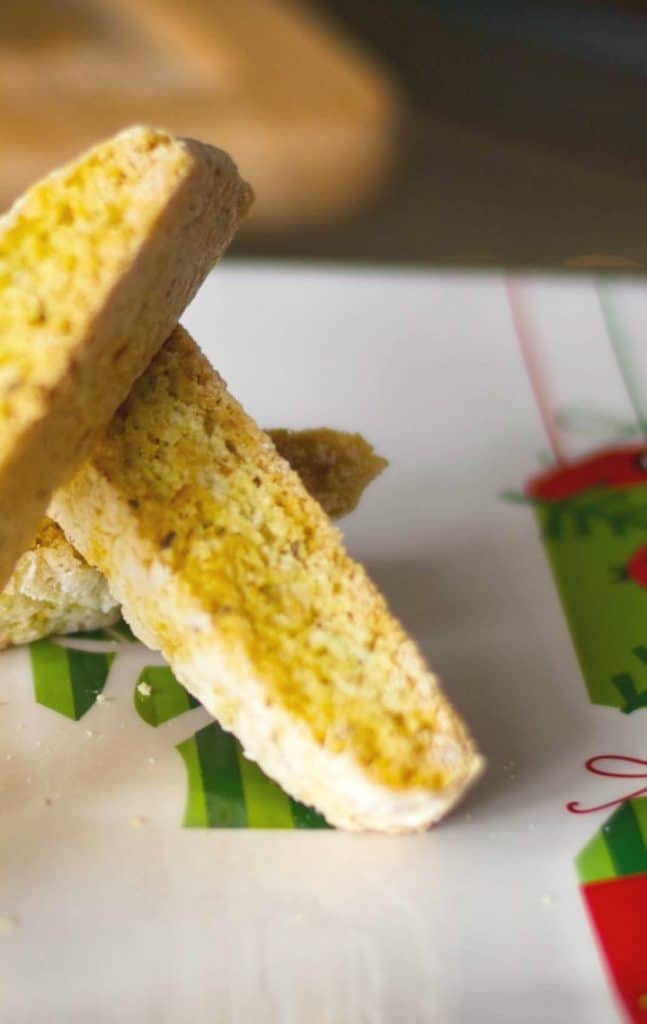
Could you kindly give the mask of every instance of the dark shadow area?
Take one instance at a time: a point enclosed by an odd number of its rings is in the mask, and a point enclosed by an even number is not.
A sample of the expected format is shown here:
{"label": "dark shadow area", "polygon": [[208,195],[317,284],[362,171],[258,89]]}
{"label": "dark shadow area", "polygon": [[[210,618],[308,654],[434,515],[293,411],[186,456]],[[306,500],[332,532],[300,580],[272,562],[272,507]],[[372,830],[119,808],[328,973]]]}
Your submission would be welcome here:
{"label": "dark shadow area", "polygon": [[[647,83],[647,11],[604,11],[606,18],[615,15],[620,33],[607,33],[604,52],[574,44],[570,35],[553,42],[545,32],[520,31],[524,20],[501,17],[502,4],[487,5],[498,10],[498,20],[474,17],[474,4],[427,3],[417,0],[328,0],[323,6],[384,60],[399,80],[411,109],[411,120],[403,129],[400,170],[380,204],[350,222],[317,230],[294,231],[281,237],[241,238],[235,251],[244,255],[385,262],[404,261],[438,264],[558,267],[572,264],[586,267],[647,266],[647,237],[641,225],[647,212],[647,136],[642,129],[644,88]],[[576,16],[595,26],[600,4],[575,4]],[[634,35],[633,60],[626,59],[627,39]],[[527,3],[507,6],[510,13],[538,5]],[[642,73],[639,60],[641,40],[645,43]],[[545,19],[550,26],[552,5],[547,3]]]}

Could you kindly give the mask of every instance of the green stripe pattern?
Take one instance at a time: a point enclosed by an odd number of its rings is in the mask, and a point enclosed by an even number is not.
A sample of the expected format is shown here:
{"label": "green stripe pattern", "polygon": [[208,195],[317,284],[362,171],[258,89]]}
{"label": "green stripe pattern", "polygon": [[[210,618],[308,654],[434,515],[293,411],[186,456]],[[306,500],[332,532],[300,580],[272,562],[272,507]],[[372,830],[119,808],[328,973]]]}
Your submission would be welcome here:
{"label": "green stripe pattern", "polygon": [[586,883],[634,874],[647,873],[647,797],[625,802],[615,811],[576,858],[577,871],[581,882]]}
{"label": "green stripe pattern", "polygon": [[[290,798],[251,761],[245,757],[237,740],[213,722],[177,746],[186,768],[187,792],[183,825],[194,828],[328,829],[327,823],[318,812]],[[73,720],[78,720],[93,706],[107,681],[115,654],[73,649],[49,640],[40,640],[29,645],[34,691],[37,702]],[[136,712],[149,726],[156,727],[196,707],[198,703],[178,682],[169,668],[164,666],[147,666],[140,674],[134,689],[133,701]],[[119,636],[112,629],[79,634],[84,640],[115,641]],[[120,638],[127,641],[130,635],[127,630]]]}
{"label": "green stripe pattern", "polygon": [[38,703],[71,719],[78,720],[93,706],[106,683],[114,655],[64,648],[46,639],[30,644],[30,654],[35,698]]}
{"label": "green stripe pattern", "polygon": [[177,746],[185,764],[187,775],[187,799],[183,823],[185,827],[224,828],[287,829],[293,828],[325,829],[329,827],[320,814],[290,798],[253,763],[244,756],[237,740],[214,722]]}
{"label": "green stripe pattern", "polygon": [[198,702],[178,682],[170,669],[163,666],[148,666],[141,672],[134,690],[134,706],[139,716],[150,726],[156,727],[197,706]]}

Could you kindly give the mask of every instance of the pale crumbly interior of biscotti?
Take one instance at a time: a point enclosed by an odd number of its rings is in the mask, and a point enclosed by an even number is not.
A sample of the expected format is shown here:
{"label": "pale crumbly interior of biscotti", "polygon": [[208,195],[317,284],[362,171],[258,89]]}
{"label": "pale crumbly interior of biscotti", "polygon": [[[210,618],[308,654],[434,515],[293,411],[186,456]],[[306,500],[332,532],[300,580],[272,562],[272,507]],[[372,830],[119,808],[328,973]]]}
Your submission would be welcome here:
{"label": "pale crumbly interior of biscotti", "polygon": [[[263,716],[290,720],[311,745],[360,769],[365,777],[394,791],[458,794],[481,766],[465,727],[447,701],[412,640],[407,637],[360,566],[346,555],[339,535],[264,434],[242,410],[185,332],[177,330],[139,381],[81,471],[53,500],[53,514],[87,559],[106,573],[112,592],[123,601],[125,615],[146,642],[159,646],[172,665],[186,666],[211,659],[214,694],[229,688],[230,697],[205,702],[212,712],[231,722],[226,701],[236,702],[236,673],[242,687],[252,675],[263,691]],[[200,616],[171,615],[168,594],[179,593]],[[183,683],[191,688],[190,673],[182,672]]]}
{"label": "pale crumbly interior of biscotti", "polygon": [[106,295],[152,229],[169,196],[191,168],[193,158],[184,146],[164,132],[137,127],[96,147],[76,163],[53,174],[30,189],[0,222],[0,462],[11,450],[14,437],[40,411],[48,392],[74,360],[76,348],[84,338],[93,310],[99,310]]}
{"label": "pale crumbly interior of biscotti", "polygon": [[81,557],[67,541],[59,527],[50,520],[45,520],[33,544],[21,557],[8,584],[0,596],[0,649],[13,645],[28,643],[56,633],[60,634],[106,627],[116,622],[121,611],[110,595],[104,577]]}

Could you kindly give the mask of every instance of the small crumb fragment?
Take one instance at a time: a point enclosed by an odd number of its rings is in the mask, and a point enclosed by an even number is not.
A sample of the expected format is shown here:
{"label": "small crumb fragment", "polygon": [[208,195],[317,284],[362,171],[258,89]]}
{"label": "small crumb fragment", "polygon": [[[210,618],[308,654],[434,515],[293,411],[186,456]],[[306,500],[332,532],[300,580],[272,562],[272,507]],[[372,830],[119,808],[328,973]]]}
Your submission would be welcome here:
{"label": "small crumb fragment", "polygon": [[140,828],[144,826],[146,821],[145,817],[139,816],[135,816],[130,819],[130,823],[131,827],[136,828]]}
{"label": "small crumb fragment", "polygon": [[156,758],[152,756],[148,757],[148,762],[150,765],[154,765],[156,762]]}
{"label": "small crumb fragment", "polygon": [[152,688],[147,682],[141,681],[137,686],[137,690],[141,695],[145,697],[149,697],[152,693]]}
{"label": "small crumb fragment", "polygon": [[542,904],[545,906],[550,906],[554,905],[554,899],[552,895],[548,894],[544,894],[542,897]]}
{"label": "small crumb fragment", "polygon": [[42,742],[39,740],[38,739],[35,743],[35,748],[39,748],[42,746]]}
{"label": "small crumb fragment", "polygon": [[12,915],[0,915],[0,935],[9,935],[13,933],[17,927],[18,921],[16,917]]}
{"label": "small crumb fragment", "polygon": [[87,738],[91,739],[96,738],[101,734],[91,729],[86,729],[86,734]]}
{"label": "small crumb fragment", "polygon": [[12,760],[14,755],[9,753],[8,755],[7,753],[5,759],[8,761]]}
{"label": "small crumb fragment", "polygon": [[104,703],[106,702],[106,698],[102,693],[98,693],[96,697],[96,702],[99,703]]}

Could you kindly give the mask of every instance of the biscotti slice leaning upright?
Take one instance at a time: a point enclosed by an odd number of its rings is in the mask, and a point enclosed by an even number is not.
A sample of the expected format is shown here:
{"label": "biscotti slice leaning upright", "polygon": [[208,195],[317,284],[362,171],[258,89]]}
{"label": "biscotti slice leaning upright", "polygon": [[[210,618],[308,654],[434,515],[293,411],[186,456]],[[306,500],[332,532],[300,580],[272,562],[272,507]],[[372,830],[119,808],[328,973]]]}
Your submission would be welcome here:
{"label": "biscotti slice leaning upright", "polygon": [[443,816],[478,773],[482,763],[461,720],[362,568],[347,557],[340,535],[268,438],[249,418],[185,332],[178,327],[139,381],[75,477],[56,493],[49,511],[85,558],[102,572],[134,633],[148,646],[161,649],[182,684],[243,744],[245,752],[292,795],[318,808],[333,825],[395,832],[422,829]]}
{"label": "biscotti slice leaning upright", "polygon": [[69,477],[88,451],[98,430],[103,428],[173,328],[207,272],[223,252],[250,203],[251,193],[228,156],[217,149],[146,127],[134,127],[101,144],[31,188],[0,221],[0,588],[5,584],[18,557],[34,537],[52,491]]}

